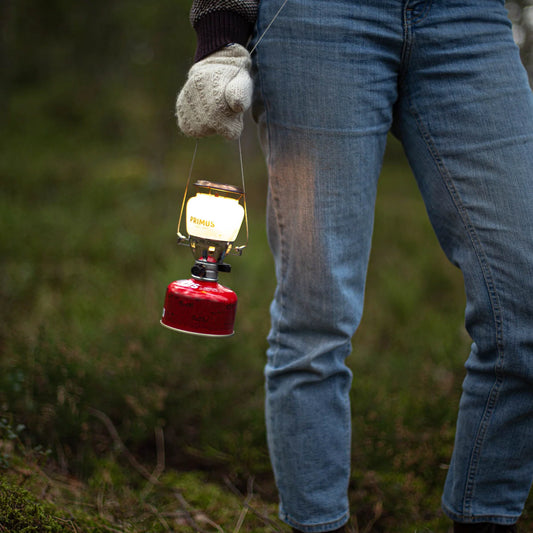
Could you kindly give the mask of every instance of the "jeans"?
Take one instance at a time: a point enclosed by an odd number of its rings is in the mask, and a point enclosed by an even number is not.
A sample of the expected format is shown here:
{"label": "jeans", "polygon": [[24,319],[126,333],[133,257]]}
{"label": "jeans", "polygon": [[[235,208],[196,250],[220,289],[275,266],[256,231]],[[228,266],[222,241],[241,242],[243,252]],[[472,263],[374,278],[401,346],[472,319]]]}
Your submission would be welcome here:
{"label": "jeans", "polygon": [[[467,302],[464,322],[473,342],[460,401],[455,445],[442,500],[444,512],[455,521],[513,524],[521,514],[533,477],[533,99],[502,0],[290,0],[254,52],[255,97],[253,114],[258,122],[269,173],[268,236],[275,260],[277,287],[271,307],[271,327],[266,368],[266,419],[269,450],[280,497],[280,518],[303,532],[332,531],[347,522],[351,439],[349,394],[352,376],[344,361],[351,350],[351,339],[361,319],[372,232],[376,189],[388,132],[400,139],[422,194],[433,227],[447,258],[463,272]],[[282,0],[261,0],[255,40],[261,35],[279,7]]]}

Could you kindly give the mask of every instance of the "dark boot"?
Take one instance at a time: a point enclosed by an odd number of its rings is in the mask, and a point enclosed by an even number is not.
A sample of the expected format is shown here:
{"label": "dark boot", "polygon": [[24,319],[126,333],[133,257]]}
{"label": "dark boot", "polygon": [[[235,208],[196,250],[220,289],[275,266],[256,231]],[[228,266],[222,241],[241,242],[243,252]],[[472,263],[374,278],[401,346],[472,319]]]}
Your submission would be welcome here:
{"label": "dark boot", "polygon": [[486,523],[460,523],[454,522],[454,533],[519,533],[515,525],[502,525]]}

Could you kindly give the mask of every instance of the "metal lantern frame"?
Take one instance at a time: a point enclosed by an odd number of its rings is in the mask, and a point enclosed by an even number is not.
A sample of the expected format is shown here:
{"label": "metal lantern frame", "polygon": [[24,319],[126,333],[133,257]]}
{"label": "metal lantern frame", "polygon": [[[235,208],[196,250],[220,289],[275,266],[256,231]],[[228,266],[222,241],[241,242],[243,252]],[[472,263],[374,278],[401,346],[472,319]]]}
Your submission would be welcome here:
{"label": "metal lantern frame", "polygon": [[248,243],[249,233],[241,144],[239,139],[239,152],[242,184],[242,188],[232,185],[218,183],[206,180],[197,180],[194,185],[208,194],[237,200],[240,206],[242,198],[243,218],[235,236],[235,241],[242,230],[242,222],[245,222],[246,242],[236,247],[233,241],[221,241],[182,233],[181,227],[186,204],[190,198],[189,190],[194,163],[198,146],[197,141],[180,210],[177,231],[177,244],[189,246],[195,259],[195,263],[191,270],[192,278],[185,280],[177,280],[168,285],[160,324],[173,331],[208,337],[227,337],[233,335],[237,304],[237,296],[234,291],[218,283],[218,272],[230,272],[231,266],[223,262],[228,253],[241,256]]}
{"label": "metal lantern frame", "polygon": [[[210,193],[214,191],[228,195],[235,195],[239,201],[242,197],[244,213],[244,220],[246,236],[244,244],[237,246],[229,242],[227,243],[228,247],[227,252],[240,256],[248,244],[249,236],[248,214],[244,173],[241,142],[239,138],[238,144],[239,150],[239,160],[242,186],[238,187],[234,185],[223,184],[206,180],[197,180],[193,185],[197,187],[206,189]],[[183,234],[181,230],[183,216],[189,195],[189,189],[198,147],[198,140],[197,142],[194,151],[187,181],[181,205],[177,229],[177,241],[179,245],[191,246],[191,236]]]}

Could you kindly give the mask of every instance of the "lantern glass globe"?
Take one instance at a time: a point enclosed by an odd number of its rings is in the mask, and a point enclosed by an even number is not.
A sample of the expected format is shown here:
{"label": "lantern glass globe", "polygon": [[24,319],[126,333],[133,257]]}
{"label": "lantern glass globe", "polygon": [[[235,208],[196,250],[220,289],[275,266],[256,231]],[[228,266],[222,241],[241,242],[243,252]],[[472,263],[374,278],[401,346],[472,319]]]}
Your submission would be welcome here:
{"label": "lantern glass globe", "polygon": [[237,199],[217,194],[208,194],[199,192],[193,197],[188,200],[186,212],[186,225],[188,234],[198,238],[217,241],[232,242],[236,240],[244,218],[244,209]]}

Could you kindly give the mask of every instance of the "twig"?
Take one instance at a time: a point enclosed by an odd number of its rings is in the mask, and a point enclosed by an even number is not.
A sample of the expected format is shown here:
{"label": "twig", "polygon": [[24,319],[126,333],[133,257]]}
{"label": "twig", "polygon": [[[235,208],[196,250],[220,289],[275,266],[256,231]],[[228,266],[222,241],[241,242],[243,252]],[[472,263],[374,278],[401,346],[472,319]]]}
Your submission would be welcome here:
{"label": "twig", "polygon": [[245,519],[248,509],[245,504],[242,510],[233,533],[239,533],[240,530]]}
{"label": "twig", "polygon": [[[248,479],[248,496],[244,499],[243,504],[244,507],[249,510],[260,519],[268,526],[277,533],[283,533],[276,523],[267,516],[262,513],[254,508],[249,502],[251,499],[253,494],[251,494],[252,490],[253,482],[253,478]],[[243,499],[243,495],[235,486],[229,479],[226,475],[224,481],[226,485],[233,493]]]}
{"label": "twig", "polygon": [[157,457],[156,466],[151,475],[151,479],[147,485],[143,490],[140,497],[144,500],[148,495],[152,489],[154,485],[152,481],[154,478],[159,484],[159,479],[160,475],[164,472],[165,468],[165,450],[164,433],[161,427],[156,427],[155,430],[156,451],[156,459]]}
{"label": "twig", "polygon": [[119,449],[126,457],[134,469],[152,484],[156,485],[160,484],[159,480],[155,477],[141,464],[140,464],[127,448],[120,437],[111,419],[103,412],[93,408],[89,408],[89,412],[103,422],[113,440]]}
{"label": "twig", "polygon": [[356,514],[354,513],[352,516],[352,521],[354,533],[360,533],[359,531],[359,527]]}
{"label": "twig", "polygon": [[157,518],[165,530],[166,531],[171,533],[172,531],[168,524],[168,523],[165,519],[159,512],[152,504],[146,504],[146,506]]}
{"label": "twig", "polygon": [[165,461],[166,463],[165,454],[165,446],[164,433],[162,428],[158,426],[155,429],[156,453],[157,460],[155,469],[151,476],[158,478],[165,469]]}
{"label": "twig", "polygon": [[123,530],[119,530],[105,524],[100,524],[99,526],[112,533],[123,533]]}
{"label": "twig", "polygon": [[363,533],[369,533],[372,531],[375,524],[379,519],[383,513],[383,506],[381,500],[374,505],[374,515],[373,517],[366,526],[363,530]]}
{"label": "twig", "polygon": [[55,519],[66,524],[71,527],[74,532],[75,533],[79,533],[79,531],[76,525],[72,520],[64,519],[60,517],[54,517],[54,519]]}
{"label": "twig", "polygon": [[222,527],[221,527],[216,523],[210,519],[206,515],[202,513],[201,516],[203,520],[204,520],[210,525],[216,528],[219,533],[225,533]]}
{"label": "twig", "polygon": [[235,528],[234,533],[239,533],[248,511],[249,507],[249,503],[253,496],[253,477],[248,479],[247,490],[247,495],[244,501],[243,508],[240,514]]}
{"label": "twig", "polygon": [[201,528],[196,522],[189,510],[190,505],[185,499],[180,492],[176,491],[175,490],[174,494],[179,503],[184,514],[184,517],[189,526],[190,526],[198,533],[209,533]]}
{"label": "twig", "polygon": [[[156,428],[157,464],[152,474],[141,464],[136,459],[127,448],[120,437],[116,428],[110,418],[103,412],[93,408],[89,408],[90,413],[103,422],[115,444],[118,448],[126,457],[134,469],[146,479],[147,479],[152,486],[163,486],[158,478],[165,469],[164,438],[164,434],[161,428]],[[191,527],[198,533],[209,533],[200,527],[188,509],[190,505],[180,493],[176,491],[174,494],[181,505],[186,520]],[[202,515],[205,521],[217,529],[221,533],[225,531],[217,524],[209,519],[206,515]],[[158,518],[162,519],[162,515],[158,514]],[[153,487],[149,486],[148,492]]]}
{"label": "twig", "polygon": [[104,507],[105,507],[104,503],[104,499],[105,499],[103,490],[99,489],[97,492],[96,497],[96,502],[98,514],[102,517],[104,517]]}

